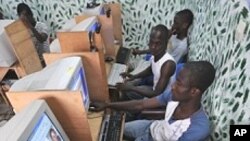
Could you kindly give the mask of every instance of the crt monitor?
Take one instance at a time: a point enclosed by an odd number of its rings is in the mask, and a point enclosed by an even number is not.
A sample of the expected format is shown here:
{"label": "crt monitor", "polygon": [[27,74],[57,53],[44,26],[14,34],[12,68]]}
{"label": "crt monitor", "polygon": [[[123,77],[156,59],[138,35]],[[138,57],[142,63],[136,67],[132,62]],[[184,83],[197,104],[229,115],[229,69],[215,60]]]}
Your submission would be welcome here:
{"label": "crt monitor", "polygon": [[84,67],[82,65],[82,61],[81,57],[77,56],[71,56],[73,57],[68,57],[60,59],[48,65],[43,69],[42,70],[35,73],[30,74],[22,78],[17,81],[11,86],[10,91],[33,91],[46,90],[44,91],[51,90],[51,91],[58,90],[67,90],[74,91],[79,90],[81,91],[85,109],[88,110],[89,104],[89,95]]}
{"label": "crt monitor", "polygon": [[69,139],[54,115],[45,101],[46,100],[36,100],[31,103],[24,109],[20,112],[18,113],[3,126],[0,131],[1,141],[69,141]]}
{"label": "crt monitor", "polygon": [[15,21],[13,20],[0,20],[0,67],[9,67],[16,62],[17,59],[11,44],[11,40],[10,42],[8,35],[6,34],[5,27],[6,27],[11,24],[11,23]]}

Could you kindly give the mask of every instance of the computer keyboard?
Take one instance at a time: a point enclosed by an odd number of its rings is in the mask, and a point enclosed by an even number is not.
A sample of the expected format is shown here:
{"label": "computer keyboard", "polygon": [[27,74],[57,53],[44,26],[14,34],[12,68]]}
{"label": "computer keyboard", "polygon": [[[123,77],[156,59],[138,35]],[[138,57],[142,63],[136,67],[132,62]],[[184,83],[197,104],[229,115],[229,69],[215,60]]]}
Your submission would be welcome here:
{"label": "computer keyboard", "polygon": [[99,141],[119,141],[121,137],[122,124],[124,117],[124,113],[116,111],[111,111],[113,112],[109,115],[110,114],[105,115],[104,119],[102,123],[102,126],[101,131],[99,137]]}
{"label": "computer keyboard", "polygon": [[120,74],[127,71],[127,66],[123,64],[118,63],[114,63],[112,66],[111,70],[108,77],[108,85],[113,86],[117,85],[116,84],[116,83],[123,82],[123,79],[121,75]]}

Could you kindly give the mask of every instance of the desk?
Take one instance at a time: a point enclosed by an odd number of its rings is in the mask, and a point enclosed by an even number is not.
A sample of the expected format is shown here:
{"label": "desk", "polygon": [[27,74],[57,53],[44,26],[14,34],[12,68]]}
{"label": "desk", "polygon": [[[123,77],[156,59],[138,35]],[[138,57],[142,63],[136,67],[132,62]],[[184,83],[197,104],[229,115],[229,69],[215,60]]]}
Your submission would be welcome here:
{"label": "desk", "polygon": [[[103,121],[104,112],[88,112],[88,120],[90,128],[91,135],[92,139],[92,141],[98,141],[99,139],[99,135],[101,131],[102,119]],[[122,141],[123,139],[123,134],[125,122],[125,113],[122,118],[121,125],[120,136],[120,140],[118,141]],[[108,110],[105,112],[110,112],[110,110],[109,109],[105,109]]]}
{"label": "desk", "polygon": [[113,63],[107,63],[106,61],[105,66],[107,76],[109,76],[110,70],[111,72],[112,64]]}
{"label": "desk", "polygon": [[89,119],[88,120],[89,124],[91,133],[92,141],[98,141],[99,135],[100,130],[102,122],[102,117],[97,117],[99,118]]}
{"label": "desk", "polygon": [[[20,78],[25,75],[22,70],[19,64],[17,62],[15,63],[10,67],[0,67],[0,83],[1,81],[2,82],[4,78],[10,70],[16,71],[15,72],[18,78]],[[2,89],[5,88],[2,86],[5,86],[1,84],[3,83],[0,84],[1,91],[0,94],[3,101],[4,99],[4,102],[10,105],[9,101],[5,94],[6,89]]]}
{"label": "desk", "polygon": [[17,62],[15,63],[10,67],[0,67],[0,81],[2,81],[6,74],[7,74],[9,70],[14,70],[18,78],[20,78],[26,75],[24,71],[22,69],[19,63]]}
{"label": "desk", "polygon": [[97,141],[99,136],[100,128],[101,130],[102,119],[104,112],[97,112],[99,113],[93,112],[88,112],[88,121],[90,128],[91,135],[92,139],[92,141]]}
{"label": "desk", "polygon": [[[103,118],[103,114],[105,113],[101,112],[96,113],[94,112],[88,112],[88,121],[90,128],[91,133],[92,141],[98,141],[100,131]],[[112,67],[112,64],[115,62],[113,61],[111,62],[105,62],[105,67],[107,76],[108,76]],[[124,127],[124,121],[122,124],[122,130]],[[122,137],[121,135],[121,139],[122,141]],[[120,133],[123,134],[123,133],[124,132]],[[117,54],[117,51],[116,52]]]}

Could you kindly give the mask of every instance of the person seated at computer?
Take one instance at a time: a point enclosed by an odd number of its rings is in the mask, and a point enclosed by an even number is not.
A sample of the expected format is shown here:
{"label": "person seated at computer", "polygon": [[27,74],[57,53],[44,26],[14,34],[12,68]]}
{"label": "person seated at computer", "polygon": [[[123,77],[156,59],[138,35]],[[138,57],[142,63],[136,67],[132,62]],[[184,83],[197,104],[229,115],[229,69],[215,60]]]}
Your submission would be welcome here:
{"label": "person seated at computer", "polygon": [[55,128],[51,128],[49,131],[49,135],[52,141],[61,141],[61,138],[60,137],[54,129]]}
{"label": "person seated at computer", "polygon": [[[127,78],[125,82],[123,83],[117,83],[116,87],[123,92],[124,98],[122,99],[126,100],[135,99],[140,99],[146,97],[153,97],[162,93],[165,89],[169,89],[171,84],[174,79],[173,76],[175,72],[176,64],[172,56],[167,53],[165,48],[168,42],[168,38],[170,37],[169,33],[170,33],[166,26],[160,24],[152,28],[150,35],[149,44],[149,49],[152,55],[151,59],[150,57],[151,62],[151,66],[150,66],[143,71],[137,74],[133,75],[126,73],[121,74],[122,76]],[[153,75],[153,87],[151,86],[137,84],[141,81],[141,78],[144,78]]]}
{"label": "person seated at computer", "polygon": [[[168,53],[173,56],[173,57],[177,63],[181,62],[185,62],[185,56],[187,55],[188,51],[188,31],[190,26],[192,25],[194,16],[191,10],[187,9],[185,9],[176,13],[176,14],[174,17],[174,22],[171,29],[172,33],[172,35],[170,39],[170,44],[167,48]],[[132,48],[132,52],[135,56],[137,55],[148,54],[150,53],[149,49],[143,50],[138,49],[140,48],[134,48],[133,50]]]}
{"label": "person seated at computer", "polygon": [[35,46],[36,49],[39,56],[41,62],[44,68],[45,64],[44,59],[42,55],[43,53],[47,53],[50,52],[49,47],[48,29],[47,25],[41,22],[38,22],[34,19],[33,14],[30,8],[27,4],[23,3],[19,3],[17,7],[17,12],[19,17],[27,27],[28,28],[30,29],[34,37],[33,39]]}
{"label": "person seated at computer", "polygon": [[147,109],[160,107],[164,105],[166,106],[166,112],[164,120],[137,120],[130,122],[125,123],[124,136],[132,139],[136,141],[150,141],[154,140],[161,141],[166,140],[177,141],[203,141],[207,139],[210,133],[210,122],[203,108],[201,103],[202,95],[206,90],[214,81],[215,75],[216,70],[210,62],[206,61],[191,61],[186,63],[180,71],[175,82],[172,86],[171,92],[165,92],[158,96],[152,98],[146,99],[129,101],[121,102],[94,102],[90,105],[95,106],[95,110],[98,111],[104,110],[106,108],[111,108],[117,110],[136,112]]}

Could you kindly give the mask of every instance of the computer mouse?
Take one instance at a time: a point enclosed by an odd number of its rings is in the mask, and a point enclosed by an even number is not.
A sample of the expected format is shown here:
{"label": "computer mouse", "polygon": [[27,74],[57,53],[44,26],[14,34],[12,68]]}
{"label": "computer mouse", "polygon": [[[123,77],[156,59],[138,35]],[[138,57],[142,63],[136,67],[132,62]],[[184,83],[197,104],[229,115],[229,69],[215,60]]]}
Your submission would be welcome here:
{"label": "computer mouse", "polygon": [[114,61],[113,57],[107,56],[105,59],[106,62],[110,62]]}
{"label": "computer mouse", "polygon": [[94,106],[90,106],[89,109],[89,111],[95,111],[96,107]]}

